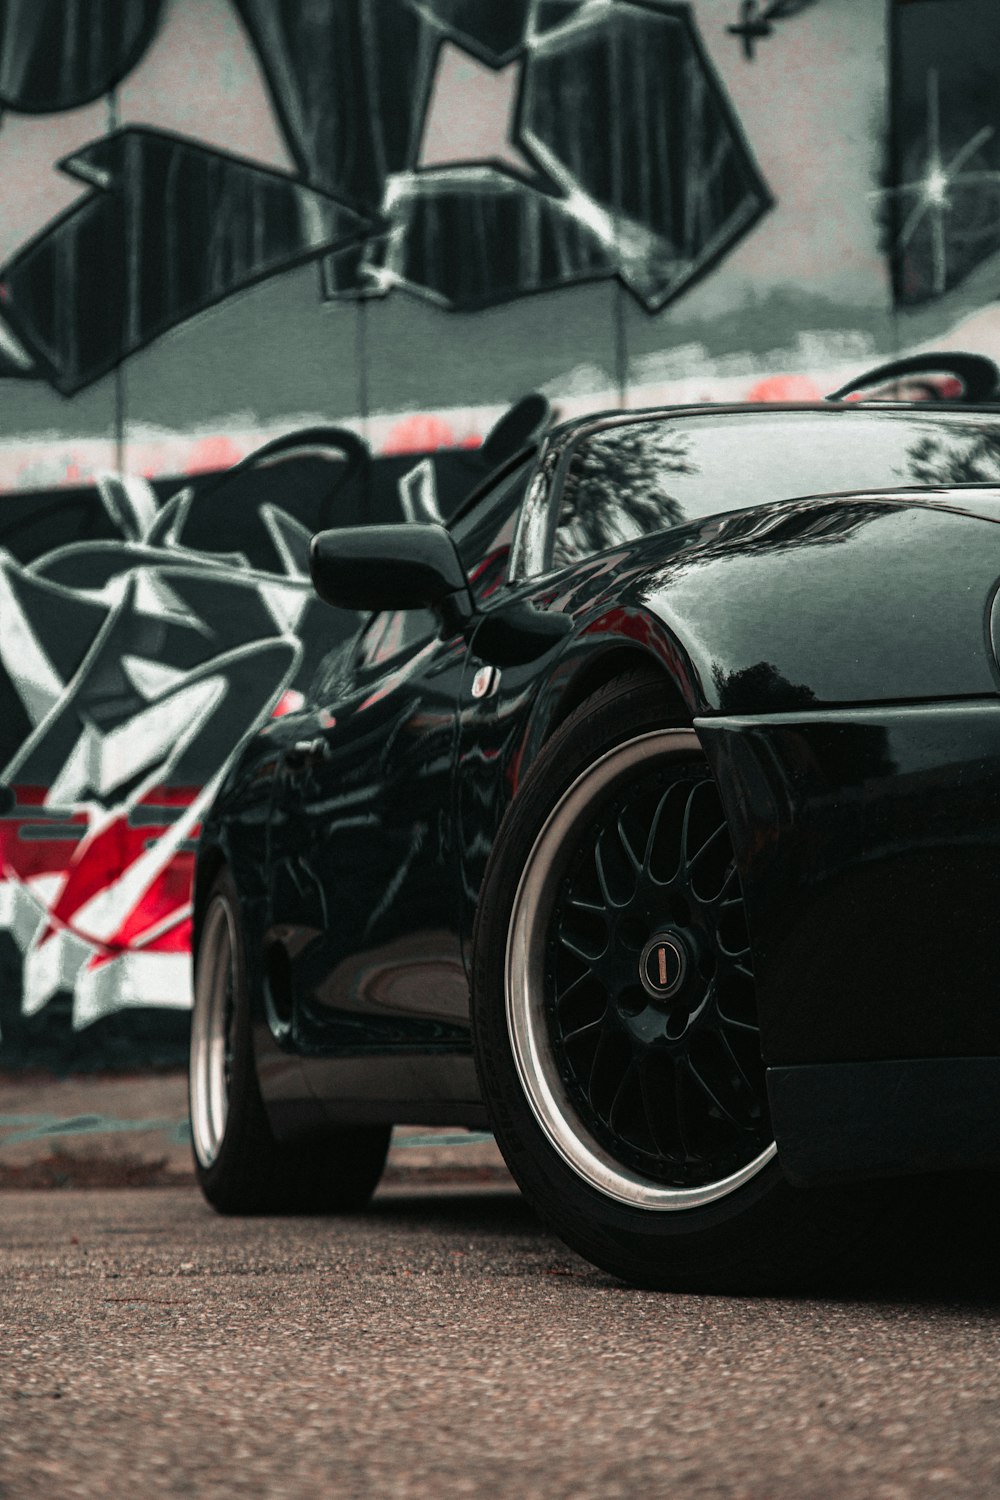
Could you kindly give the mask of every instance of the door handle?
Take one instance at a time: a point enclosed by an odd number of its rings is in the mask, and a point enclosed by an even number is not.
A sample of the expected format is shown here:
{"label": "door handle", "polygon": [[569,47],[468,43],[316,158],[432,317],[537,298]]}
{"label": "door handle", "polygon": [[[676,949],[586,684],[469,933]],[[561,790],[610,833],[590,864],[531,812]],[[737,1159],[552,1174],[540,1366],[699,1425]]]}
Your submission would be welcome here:
{"label": "door handle", "polygon": [[329,759],[329,748],[326,740],[322,735],[313,739],[297,741],[284,752],[284,764],[287,770],[297,772],[321,763]]}

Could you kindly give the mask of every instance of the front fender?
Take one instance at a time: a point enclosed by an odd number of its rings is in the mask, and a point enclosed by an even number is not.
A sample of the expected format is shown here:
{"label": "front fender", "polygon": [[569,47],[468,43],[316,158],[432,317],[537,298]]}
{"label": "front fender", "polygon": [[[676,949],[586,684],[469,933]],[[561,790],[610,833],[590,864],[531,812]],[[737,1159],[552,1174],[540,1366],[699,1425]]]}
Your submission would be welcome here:
{"label": "front fender", "polygon": [[872,498],[802,501],[716,519],[643,540],[593,559],[537,589],[534,597],[541,606],[571,615],[574,631],[548,660],[507,678],[513,695],[524,707],[513,785],[566,714],[617,671],[645,662],[665,675],[665,709],[680,717],[779,713],[829,705],[927,701],[996,695],[1000,679],[990,639],[989,617],[1000,574],[1000,529],[995,521],[922,503]]}
{"label": "front fender", "polygon": [[814,502],[780,510],[771,528],[731,543],[700,537],[635,580],[627,599],[653,614],[678,642],[689,662],[701,713],[746,714],[789,712],[807,707],[994,696],[1000,683],[989,634],[990,609],[1000,576],[1000,529],[994,521],[925,505],[861,499]]}
{"label": "front fender", "polygon": [[[550,734],[585,697],[617,673],[645,664],[662,673],[665,722],[705,720],[725,714],[767,715],[836,706],[975,698],[995,699],[1000,682],[989,636],[989,615],[1000,571],[1000,528],[992,520],[909,501],[865,497],[803,501],[720,517],[634,542],[540,581],[525,597],[540,608],[559,610],[573,618],[572,635],[537,662],[503,670],[497,696],[476,702],[463,691],[456,805],[463,860],[463,906],[468,930],[485,864],[506,809]],[[467,683],[480,665],[473,640]]]}

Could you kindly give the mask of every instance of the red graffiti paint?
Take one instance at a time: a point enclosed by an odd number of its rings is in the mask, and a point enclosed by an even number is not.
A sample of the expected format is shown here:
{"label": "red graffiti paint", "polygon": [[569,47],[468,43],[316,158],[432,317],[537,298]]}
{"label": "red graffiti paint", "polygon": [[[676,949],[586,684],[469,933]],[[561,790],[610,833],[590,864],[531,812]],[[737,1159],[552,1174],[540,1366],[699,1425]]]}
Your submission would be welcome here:
{"label": "red graffiti paint", "polygon": [[184,466],[184,472],[191,475],[227,468],[239,462],[244,456],[244,452],[232,438],[221,434],[203,438],[190,449]]}
{"label": "red graffiti paint", "polygon": [[26,880],[62,872],[67,866],[87,827],[87,818],[84,812],[68,814],[58,827],[66,838],[53,837],[55,830],[48,826],[45,839],[32,839],[31,832],[38,819],[32,815],[32,808],[41,808],[47,794],[46,787],[22,785],[16,788],[18,816],[9,816],[0,821],[0,865],[5,876]]}
{"label": "red graffiti paint", "polygon": [[[193,927],[190,916],[183,916],[173,925],[158,934],[154,939],[130,946],[146,953],[190,953]],[[92,971],[108,964],[121,957],[124,947],[109,947],[97,951],[89,958],[86,968]]]}
{"label": "red graffiti paint", "polygon": [[[104,941],[108,950],[120,952],[135,947],[149,947],[176,930],[179,923],[185,920],[189,901],[193,876],[193,854],[179,854],[153,883],[130,911],[118,929]],[[148,941],[150,932],[163,929],[154,940]],[[178,951],[175,947],[166,951]]]}
{"label": "red graffiti paint", "polygon": [[401,420],[390,431],[381,451],[386,455],[396,455],[431,451],[447,448],[477,448],[481,440],[475,436],[468,436],[459,440],[448,422],[435,414],[413,414]]}
{"label": "red graffiti paint", "polygon": [[284,692],[271,712],[271,718],[280,718],[290,713],[295,712],[302,708],[305,703],[305,696],[296,689],[289,689]]}
{"label": "red graffiti paint", "polygon": [[[108,960],[129,951],[183,952],[190,940],[189,915],[194,862],[192,846],[200,830],[197,825],[189,829],[190,838],[138,893],[113,934],[90,931],[83,913],[89,902],[114,886],[149,849],[168,834],[178,815],[192,802],[199,789],[179,786],[153,788],[128,817],[118,816],[88,837],[88,814],[70,810],[54,827],[49,809],[43,812],[46,788],[24,785],[16,787],[17,813],[0,821],[0,865],[6,878],[28,883],[40,876],[61,875],[63,883],[49,906],[49,923],[36,939],[39,946],[61,928],[78,934]],[[56,828],[65,828],[66,838],[53,837]],[[39,838],[36,830],[44,826],[46,837]]]}
{"label": "red graffiti paint", "polygon": [[799,374],[786,374],[766,377],[753,386],[746,398],[748,402],[759,403],[812,402],[823,399],[824,393],[810,376]]}

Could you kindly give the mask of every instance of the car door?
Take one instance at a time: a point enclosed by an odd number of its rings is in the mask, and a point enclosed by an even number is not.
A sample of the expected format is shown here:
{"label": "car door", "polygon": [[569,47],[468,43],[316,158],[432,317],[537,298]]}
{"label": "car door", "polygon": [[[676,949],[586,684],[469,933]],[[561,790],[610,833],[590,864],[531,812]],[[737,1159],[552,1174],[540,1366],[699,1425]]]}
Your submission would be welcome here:
{"label": "car door", "polygon": [[309,709],[293,718],[285,729],[271,827],[271,958],[267,969],[284,977],[286,1007],[299,1044],[326,1052],[452,1041],[466,1011],[466,985],[458,937],[451,818],[451,774],[457,694],[467,645],[460,636],[442,640],[432,614],[415,610],[376,614],[354,642],[317,673]]}
{"label": "car door", "polygon": [[[318,673],[309,694],[310,706],[281,727],[282,748],[270,833],[271,911],[269,971],[286,991],[283,1008],[300,1044],[325,1051],[468,1046],[468,990],[460,930],[462,860],[455,839],[456,792],[454,782],[459,697],[468,690],[468,643],[462,634],[442,635],[438,619],[428,610],[397,610],[373,616],[350,647],[334,653]],[[524,455],[489,482],[464,511],[452,532],[480,608],[503,579],[520,499],[533,465]]]}

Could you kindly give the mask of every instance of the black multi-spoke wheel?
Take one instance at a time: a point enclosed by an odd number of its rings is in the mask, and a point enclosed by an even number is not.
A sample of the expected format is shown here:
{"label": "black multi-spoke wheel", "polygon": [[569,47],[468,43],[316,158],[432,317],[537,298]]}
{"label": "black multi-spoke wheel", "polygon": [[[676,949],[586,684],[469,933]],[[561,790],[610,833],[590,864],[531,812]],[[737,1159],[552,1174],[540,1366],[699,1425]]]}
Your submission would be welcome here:
{"label": "black multi-spoke wheel", "polygon": [[[521,1004],[528,1025],[533,1011],[524,986],[542,987],[553,1068],[582,1122],[613,1159],[665,1187],[701,1190],[727,1182],[772,1153],[749,941],[740,886],[720,798],[691,731],[667,730],[637,737],[610,753],[568,790],[554,828],[540,840],[534,857],[550,878],[565,864],[548,919],[542,974],[513,966],[511,1004]],[[525,900],[534,901],[540,883],[528,868]],[[524,925],[544,917],[538,907]],[[578,808],[583,828],[572,818]]]}
{"label": "black multi-spoke wheel", "polygon": [[474,942],[473,1031],[480,1080],[499,1144],[521,1187],[560,1235],[584,1255],[627,1279],[660,1286],[733,1286],[785,1279],[836,1245],[836,1234],[811,1195],[791,1190],[781,1170],[769,1122],[750,935],[725,813],[715,781],[693,728],[664,726],[664,686],[655,678],[631,676],[600,690],[566,721],[539,756],[500,828],[480,898]]}
{"label": "black multi-spoke wheel", "polygon": [[271,1130],[259,1086],[254,1059],[251,1008],[252,973],[239,895],[229,870],[221,870],[215,881],[202,917],[195,971],[189,1078],[189,1098],[195,1170],[205,1196],[218,1210],[228,1213],[326,1212],[358,1207],[370,1197],[381,1176],[390,1136],[389,1127],[373,1126],[332,1129],[319,1138],[279,1143]]}
{"label": "black multi-spoke wheel", "polygon": [[514,1057],[526,1097],[551,1144],[584,1179],[621,1202],[670,1210],[708,1202],[740,1187],[775,1155],[769,1129],[749,944],[740,886],[719,794],[692,730],[669,728],[629,736],[585,767],[558,798],[528,854],[512,907],[506,962],[506,1010]]}

